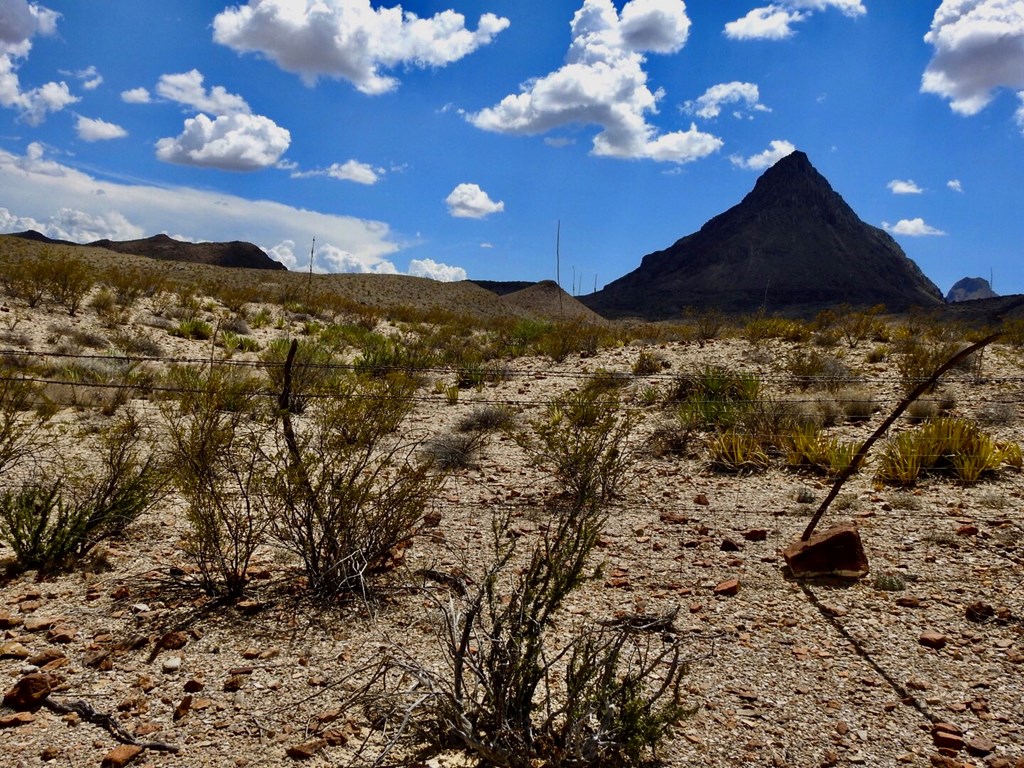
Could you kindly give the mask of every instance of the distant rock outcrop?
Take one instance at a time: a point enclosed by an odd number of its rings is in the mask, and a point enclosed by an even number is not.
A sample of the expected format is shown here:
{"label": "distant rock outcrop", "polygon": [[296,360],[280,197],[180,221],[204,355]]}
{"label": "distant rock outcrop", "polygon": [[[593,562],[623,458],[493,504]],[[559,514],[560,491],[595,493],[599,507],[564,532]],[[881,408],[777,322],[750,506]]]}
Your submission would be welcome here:
{"label": "distant rock outcrop", "polygon": [[640,267],[581,301],[605,317],[637,316],[652,319],[677,318],[685,308],[715,308],[732,312],[748,312],[763,308],[772,312],[810,313],[827,306],[843,303],[862,306],[882,304],[895,311],[913,306],[930,307],[944,303],[941,292],[904,253],[889,233],[864,223],[801,152],[793,152],[764,173],[741,203],[707,222],[698,232],[683,238],[665,250],[644,256]]}
{"label": "distant rock outcrop", "polygon": [[531,284],[526,288],[501,296],[501,300],[505,305],[536,316],[551,319],[577,320],[592,323],[603,322],[601,318],[577,299],[571,296],[559,287],[554,281],[547,280]]}
{"label": "distant rock outcrop", "polygon": [[998,294],[993,291],[988,280],[978,277],[965,277],[954,284],[946,296],[946,301],[950,303],[983,299],[997,298]]}
{"label": "distant rock outcrop", "polygon": [[194,243],[179,241],[162,234],[140,240],[124,241],[98,240],[87,245],[102,248],[121,253],[140,255],[163,260],[192,262],[226,267],[275,270],[285,270],[285,266],[269,257],[263,250],[251,243],[238,241],[220,243],[210,242]]}
{"label": "distant rock outcrop", "polygon": [[198,263],[227,267],[272,270],[287,270],[285,266],[269,257],[263,250],[251,243],[238,241],[220,243],[212,242],[194,243],[176,240],[164,234],[143,239],[127,241],[115,241],[104,239],[85,244],[51,238],[33,229],[10,236],[48,244],[80,247],[84,246],[100,248],[124,254],[144,256],[162,260]]}

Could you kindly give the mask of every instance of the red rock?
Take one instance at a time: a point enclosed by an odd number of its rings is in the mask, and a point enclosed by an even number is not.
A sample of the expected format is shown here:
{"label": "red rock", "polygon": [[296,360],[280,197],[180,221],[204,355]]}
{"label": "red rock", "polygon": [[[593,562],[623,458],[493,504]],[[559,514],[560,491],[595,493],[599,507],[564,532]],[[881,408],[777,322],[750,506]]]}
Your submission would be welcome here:
{"label": "red rock", "polygon": [[974,536],[978,535],[979,531],[978,527],[974,525],[961,525],[957,531],[957,535],[965,537]]}
{"label": "red rock", "polygon": [[64,620],[64,617],[31,617],[25,620],[24,625],[25,630],[29,632],[35,632],[43,630],[48,630],[60,622]]}
{"label": "red rock", "polygon": [[57,660],[66,659],[66,655],[58,649],[54,648],[48,648],[29,658],[28,663],[37,667],[43,667]]}
{"label": "red rock", "polygon": [[143,752],[142,747],[131,745],[123,744],[109,751],[102,760],[101,764],[101,768],[123,768],[130,763]]}
{"label": "red rock", "polygon": [[4,696],[3,705],[18,711],[31,711],[39,708],[44,700],[54,689],[59,682],[56,677],[48,674],[32,673],[21,678],[15,684]]}
{"label": "red rock", "polygon": [[965,618],[970,621],[980,623],[989,620],[995,616],[995,609],[990,605],[981,601],[977,601],[967,606],[965,610]]}
{"label": "red rock", "polygon": [[707,496],[702,493],[694,497],[693,503],[701,506],[709,506],[710,503]]}
{"label": "red rock", "polygon": [[35,719],[35,715],[29,712],[22,711],[0,716],[0,729],[18,727],[32,723]]}
{"label": "red rock", "polygon": [[23,660],[29,657],[31,653],[25,645],[15,641],[8,641],[0,645],[0,659],[10,659]]}
{"label": "red rock", "polygon": [[47,639],[54,644],[68,644],[74,642],[77,638],[77,629],[67,625],[56,625],[49,630],[47,634]]}
{"label": "red rock", "polygon": [[965,745],[969,754],[978,757],[983,757],[988,755],[995,751],[996,747],[995,743],[985,738],[976,736],[968,740]]}
{"label": "red rock", "polygon": [[724,538],[720,545],[720,550],[726,552],[735,552],[741,550],[741,545],[732,539],[728,538]]}
{"label": "red rock", "polygon": [[742,535],[745,540],[753,542],[757,542],[766,541],[768,532],[766,529],[749,529],[744,531]]}
{"label": "red rock", "polygon": [[185,693],[195,693],[204,689],[205,683],[201,680],[193,678],[186,682],[184,686]]}
{"label": "red rock", "polygon": [[239,690],[244,686],[247,679],[244,675],[232,675],[223,683],[223,690],[226,692],[235,692]]}
{"label": "red rock", "polygon": [[912,608],[917,608],[921,607],[922,603],[921,599],[913,596],[906,596],[895,599],[896,605],[901,607]]}
{"label": "red rock", "polygon": [[738,594],[740,587],[740,581],[736,578],[731,578],[720,583],[715,587],[713,591],[715,595],[724,596],[732,596]]}
{"label": "red rock", "polygon": [[797,541],[782,552],[787,564],[796,578],[811,578],[830,575],[848,578],[861,578],[869,572],[869,567],[858,530],[851,524],[840,524],[814,535],[807,541]]}
{"label": "red rock", "polygon": [[193,697],[190,695],[185,695],[176,707],[172,716],[174,721],[182,720],[187,715],[191,708],[193,701]]}
{"label": "red rock", "polygon": [[947,637],[939,632],[929,630],[922,633],[919,638],[919,643],[923,646],[938,650],[944,647],[947,642]]}
{"label": "red rock", "polygon": [[159,649],[176,650],[184,648],[188,641],[189,637],[187,633],[182,631],[175,631],[166,633],[162,636],[158,644]]}
{"label": "red rock", "polygon": [[949,723],[945,723],[940,722],[934,724],[932,728],[932,733],[933,743],[940,749],[957,752],[964,748],[964,742],[962,731],[956,726]]}
{"label": "red rock", "polygon": [[21,617],[15,616],[5,609],[0,609],[0,630],[12,629],[21,625],[22,621]]}
{"label": "red rock", "polygon": [[312,758],[327,746],[327,741],[323,739],[318,739],[305,743],[291,746],[287,748],[286,754],[293,759],[298,760],[304,760]]}

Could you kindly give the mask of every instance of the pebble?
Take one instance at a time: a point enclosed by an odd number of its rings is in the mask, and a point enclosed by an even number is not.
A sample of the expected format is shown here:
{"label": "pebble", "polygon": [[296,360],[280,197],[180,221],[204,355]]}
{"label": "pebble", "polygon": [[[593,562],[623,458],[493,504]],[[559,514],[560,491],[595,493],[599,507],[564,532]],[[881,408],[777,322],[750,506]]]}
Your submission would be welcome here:
{"label": "pebble", "polygon": [[171,674],[180,670],[183,660],[181,656],[174,655],[163,658],[161,666],[162,671],[167,674]]}

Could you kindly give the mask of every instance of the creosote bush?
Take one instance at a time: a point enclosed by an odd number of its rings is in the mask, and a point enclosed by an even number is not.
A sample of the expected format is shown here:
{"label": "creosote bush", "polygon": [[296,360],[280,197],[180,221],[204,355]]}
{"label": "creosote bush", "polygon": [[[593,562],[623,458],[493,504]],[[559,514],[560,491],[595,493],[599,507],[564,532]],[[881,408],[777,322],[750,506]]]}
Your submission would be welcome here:
{"label": "creosote bush", "polygon": [[311,592],[321,597],[332,598],[352,593],[366,595],[372,577],[388,570],[417,529],[425,510],[445,476],[429,462],[416,462],[417,445],[402,440],[395,430],[411,408],[412,385],[407,377],[395,374],[385,377],[350,376],[335,383],[334,395],[307,409],[300,423],[294,424],[288,407],[281,407],[275,431],[268,494],[274,533],[279,542],[301,559]]}
{"label": "creosote bush", "polygon": [[48,573],[67,569],[79,562],[101,541],[124,533],[125,529],[156,502],[162,491],[162,475],[152,454],[147,448],[142,426],[132,414],[125,413],[101,434],[98,447],[99,469],[95,472],[68,464],[40,468],[35,476],[15,490],[8,490],[0,496],[0,538],[14,551],[19,567]]}

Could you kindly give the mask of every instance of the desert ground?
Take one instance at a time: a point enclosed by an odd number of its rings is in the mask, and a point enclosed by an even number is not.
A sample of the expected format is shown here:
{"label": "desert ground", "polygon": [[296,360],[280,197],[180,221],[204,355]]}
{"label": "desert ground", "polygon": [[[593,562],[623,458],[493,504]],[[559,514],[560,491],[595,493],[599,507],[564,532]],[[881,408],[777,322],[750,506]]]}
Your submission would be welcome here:
{"label": "desert ground", "polygon": [[[963,327],[937,316],[845,310],[812,321],[694,316],[660,324],[598,322],[567,297],[510,302],[476,288],[381,276],[307,277],[161,264],[99,252],[73,257],[85,264],[90,283],[73,313],[52,285],[33,302],[24,285],[5,282],[0,328],[4,380],[26,382],[30,393],[10,423],[24,435],[24,457],[2,475],[5,510],[18,490],[57,475],[70,495],[101,459],[105,438],[128,413],[141,425],[141,450],[177,478],[168,422],[216,385],[214,372],[253,376],[252,422],[280,420],[280,394],[267,353],[283,340],[322,344],[331,357],[317,364],[334,376],[359,378],[398,368],[415,379],[399,424],[387,437],[411,463],[429,460],[444,468],[406,539],[354,590],[318,596],[297,554],[267,530],[247,565],[242,593],[225,598],[204,576],[187,489],[169,481],[142,515],[62,566],[23,568],[6,527],[0,553],[0,674],[5,692],[31,673],[49,675],[46,699],[20,707],[10,695],[0,713],[0,753],[10,766],[474,765],[490,763],[449,743],[437,748],[407,720],[421,717],[422,679],[444,679],[448,662],[444,618],[464,609],[492,575],[498,608],[555,527],[551,517],[566,494],[564,478],[537,447],[543,425],[560,430],[574,396],[590,392],[615,426],[622,472],[614,489],[600,496],[600,529],[586,560],[587,577],[542,625],[553,657],[583,633],[634,622],[659,625],[636,641],[675,647],[681,653],[680,709],[645,759],[669,766],[1024,766],[1024,483],[1019,460],[1024,340],[1018,325],[953,371],[891,428],[840,492],[820,527],[852,522],[861,535],[871,572],[858,579],[795,580],[782,557],[831,488],[836,467],[795,458],[792,436],[801,430],[835,449],[865,440],[903,398],[915,375],[993,329]],[[885,455],[898,437],[943,419],[970,423],[1001,451],[976,481],[940,467],[904,483],[885,475]],[[726,418],[689,394],[708,370],[756,384],[756,392]],[[293,421],[301,436],[338,395],[329,376]],[[24,262],[55,254],[0,237],[0,268],[9,276]],[[486,408],[511,414],[504,429],[476,432],[471,444],[454,439]],[[732,464],[722,443],[752,433],[756,412],[762,459],[753,448]],[[538,697],[557,698],[563,668],[555,661]],[[508,568],[495,570],[495,548],[515,543]]]}

